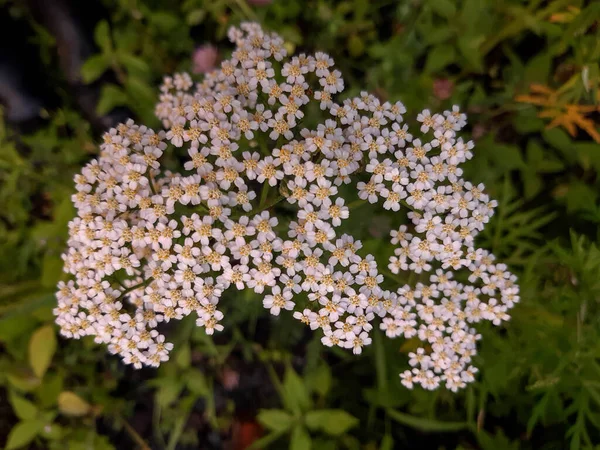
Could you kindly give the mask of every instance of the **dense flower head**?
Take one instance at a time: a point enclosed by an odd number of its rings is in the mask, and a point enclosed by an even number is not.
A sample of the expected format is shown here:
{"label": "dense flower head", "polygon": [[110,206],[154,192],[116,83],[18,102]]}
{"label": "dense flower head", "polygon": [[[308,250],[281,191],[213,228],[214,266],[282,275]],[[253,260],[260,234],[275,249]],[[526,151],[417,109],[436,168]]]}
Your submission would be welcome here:
{"label": "dense flower head", "polygon": [[[421,344],[409,357],[410,369],[401,374],[403,385],[456,390],[473,381],[477,369],[471,365],[480,336],[473,326],[483,320],[498,325],[509,319],[508,312],[520,298],[515,276],[488,251],[475,247],[474,239],[491,217],[496,203],[478,186],[462,178],[461,164],[472,157],[474,144],[457,135],[467,122],[459,107],[438,114],[425,110],[418,114],[419,130],[410,130],[404,121],[405,107],[400,103],[383,102],[365,91],[357,97],[338,100],[345,84],[331,57],[324,53],[287,57],[282,38],[263,31],[257,24],[247,23],[230,30],[229,37],[236,47],[230,58],[196,85],[187,73],[165,78],[156,112],[166,129],[157,132],[128,120],[105,134],[99,158],[90,163],[75,177],[77,217],[70,222],[68,248],[64,255],[65,269],[74,279],[59,283],[55,313],[63,335],[75,338],[90,335],[135,367],[156,366],[167,360],[172,346],[158,330],[158,324],[193,314],[208,334],[223,330],[220,300],[227,290],[251,289],[262,296],[262,304],[273,316],[289,312],[300,322],[322,333],[322,343],[361,353],[378,326],[389,338],[417,339]],[[394,255],[382,262],[363,252],[360,240],[338,230],[352,213],[344,194],[350,184],[361,200],[404,215],[408,219],[389,236]],[[279,202],[287,202],[286,215],[275,216]],[[173,155],[184,160],[178,172],[173,169]],[[165,152],[173,154],[166,165]]]}

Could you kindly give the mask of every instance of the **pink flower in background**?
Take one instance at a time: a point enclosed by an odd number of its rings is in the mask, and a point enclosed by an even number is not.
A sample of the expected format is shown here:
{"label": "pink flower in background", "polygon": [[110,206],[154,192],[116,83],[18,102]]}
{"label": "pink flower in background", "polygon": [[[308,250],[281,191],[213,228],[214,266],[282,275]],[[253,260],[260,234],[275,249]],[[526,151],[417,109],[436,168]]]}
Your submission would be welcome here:
{"label": "pink flower in background", "polygon": [[248,3],[255,6],[264,6],[269,4],[272,3],[272,0],[248,0]]}
{"label": "pink flower in background", "polygon": [[475,126],[474,124],[472,131],[472,135],[473,139],[477,140],[485,135],[487,131],[486,127],[480,124],[476,124]]}
{"label": "pink flower in background", "polygon": [[211,71],[215,68],[218,57],[218,53],[217,48],[210,44],[206,44],[199,47],[194,51],[192,59],[193,59],[193,66],[192,71],[196,74],[206,73]]}
{"label": "pink flower in background", "polygon": [[451,97],[454,89],[454,84],[451,80],[447,79],[436,79],[433,83],[433,90],[434,96],[440,100],[445,100]]}

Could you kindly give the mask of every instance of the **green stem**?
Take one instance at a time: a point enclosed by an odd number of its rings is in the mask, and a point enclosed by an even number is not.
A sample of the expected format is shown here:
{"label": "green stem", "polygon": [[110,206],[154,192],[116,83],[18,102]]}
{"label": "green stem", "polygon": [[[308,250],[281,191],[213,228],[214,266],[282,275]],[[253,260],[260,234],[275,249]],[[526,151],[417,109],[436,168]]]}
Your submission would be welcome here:
{"label": "green stem", "polygon": [[270,202],[264,205],[258,207],[248,213],[243,215],[247,215],[250,217],[260,213],[265,210],[266,210],[274,206],[286,198],[285,197],[280,195],[274,199]]}
{"label": "green stem", "polygon": [[166,443],[163,435],[160,428],[161,416],[161,408],[159,404],[155,404],[152,420],[153,424],[153,432],[155,439],[161,443],[161,448],[166,448]]}
{"label": "green stem", "polygon": [[151,279],[147,279],[131,287],[124,290],[120,295],[120,297],[121,297],[127,294],[132,291],[148,284],[149,284],[150,280]]}
{"label": "green stem", "polygon": [[364,205],[367,203],[365,200],[359,199],[348,204],[347,207],[351,210],[355,209]]}
{"label": "green stem", "polygon": [[394,274],[390,271],[386,269],[382,268],[379,268],[379,271],[387,277],[388,277],[399,283],[403,283],[402,284],[406,283],[406,280],[400,279],[402,278],[395,274]]}
{"label": "green stem", "polygon": [[265,182],[262,189],[261,194],[260,202],[259,204],[259,208],[263,207],[266,203],[268,198],[268,194],[270,189],[270,185],[266,182]]}
{"label": "green stem", "polygon": [[260,21],[255,13],[249,6],[246,2],[245,0],[235,0],[235,2],[238,6],[239,8],[246,17],[246,18],[251,20],[254,21]]}
{"label": "green stem", "polygon": [[167,450],[175,450],[183,432],[185,426],[188,421],[189,416],[191,412],[191,408],[193,404],[190,401],[188,405],[182,409],[184,409],[183,413],[180,412],[180,414],[176,421],[171,434],[168,441]]}
{"label": "green stem", "polygon": [[150,446],[146,442],[137,432],[125,419],[125,418],[121,416],[121,420],[122,420],[124,427],[126,431],[129,435],[136,443],[142,450],[151,450]]}
{"label": "green stem", "polygon": [[410,205],[405,201],[404,200],[400,200],[399,203],[406,208],[412,211],[417,211],[417,209]]}
{"label": "green stem", "polygon": [[283,402],[283,400],[285,396],[285,392],[282,384],[271,362],[272,361],[266,361],[266,366],[273,384]]}
{"label": "green stem", "polygon": [[158,195],[157,193],[157,189],[156,189],[154,177],[152,176],[150,172],[148,172],[149,178],[149,185],[153,195]]}

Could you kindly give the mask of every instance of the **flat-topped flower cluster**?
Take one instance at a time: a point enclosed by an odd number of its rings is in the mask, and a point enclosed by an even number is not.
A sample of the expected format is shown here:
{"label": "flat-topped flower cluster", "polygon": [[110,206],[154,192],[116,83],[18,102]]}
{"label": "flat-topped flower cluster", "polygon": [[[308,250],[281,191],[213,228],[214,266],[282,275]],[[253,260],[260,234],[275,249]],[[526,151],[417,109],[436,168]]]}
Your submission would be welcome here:
{"label": "flat-topped flower cluster", "polygon": [[[249,23],[228,32],[236,47],[231,57],[196,85],[186,73],[165,78],[156,112],[166,129],[158,132],[130,121],[106,132],[99,156],[75,176],[77,217],[70,222],[68,248],[64,255],[65,269],[74,279],[59,284],[56,319],[64,336],[76,338],[89,335],[133,366],[157,366],[168,359],[172,346],[157,329],[158,324],[193,314],[209,334],[223,329],[219,302],[225,291],[251,289],[262,296],[264,306],[275,316],[285,310],[314,330],[321,330],[323,344],[351,349],[357,354],[370,344],[374,326],[390,337],[416,338],[423,344],[409,356],[410,369],[401,374],[403,385],[434,389],[443,384],[454,391],[474,380],[475,368],[471,365],[479,335],[473,325],[484,320],[498,325],[509,318],[508,311],[520,299],[515,277],[487,251],[475,247],[474,239],[491,217],[496,204],[484,192],[484,187],[463,180],[460,165],[472,157],[473,143],[457,136],[467,120],[457,107],[436,115],[425,109],[417,117],[421,129],[413,133],[404,122],[403,104],[384,102],[366,92],[355,98],[337,100],[345,84],[331,57],[323,53],[286,58],[283,39]],[[351,213],[342,192],[346,184],[354,185],[360,199],[393,211],[406,211],[406,222],[390,234],[394,255],[385,262],[361,251],[361,241],[338,230]],[[164,168],[165,151],[183,161],[178,172]],[[281,200],[289,203],[285,214],[277,215]],[[408,284],[410,273],[419,281]],[[307,129],[303,121],[318,124]]]}

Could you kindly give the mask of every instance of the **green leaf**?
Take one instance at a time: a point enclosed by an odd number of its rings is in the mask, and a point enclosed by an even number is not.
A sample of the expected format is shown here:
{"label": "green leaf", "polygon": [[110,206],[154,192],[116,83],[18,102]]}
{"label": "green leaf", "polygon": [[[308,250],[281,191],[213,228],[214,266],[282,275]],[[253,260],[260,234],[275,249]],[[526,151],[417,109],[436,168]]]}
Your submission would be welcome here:
{"label": "green leaf", "polygon": [[168,406],[176,400],[179,396],[183,387],[179,381],[175,379],[169,378],[163,378],[156,393],[156,402],[163,408]]}
{"label": "green leaf", "polygon": [[121,106],[127,104],[128,100],[127,94],[123,90],[117,86],[112,84],[108,84],[103,87],[101,95],[98,103],[96,107],[96,112],[100,115],[105,115],[117,106]]}
{"label": "green leaf", "polygon": [[36,376],[41,379],[43,377],[49,366],[57,346],[57,342],[54,330],[52,325],[46,325],[36,331],[32,336],[29,342],[29,363]]}
{"label": "green leaf", "polygon": [[545,122],[537,116],[536,111],[532,108],[528,108],[516,112],[516,113],[512,121],[512,123],[516,130],[521,134],[525,134],[537,132],[545,128]]}
{"label": "green leaf", "polygon": [[311,439],[309,435],[304,427],[300,425],[296,425],[292,433],[290,443],[290,450],[311,450]]}
{"label": "green leaf", "polygon": [[439,15],[445,18],[450,19],[456,15],[456,8],[454,4],[451,0],[430,0],[429,5],[434,12]]}
{"label": "green leaf", "polygon": [[585,183],[578,181],[574,181],[568,186],[568,190],[566,195],[567,207],[567,212],[571,213],[574,212],[587,210],[594,207],[598,195],[598,191]]}
{"label": "green leaf", "polygon": [[482,72],[484,69],[483,59],[479,47],[485,41],[485,36],[481,35],[473,36],[470,35],[466,36],[463,35],[458,38],[457,42],[460,53],[473,70],[477,72]]}
{"label": "green leaf", "polygon": [[175,355],[175,362],[179,368],[184,369],[189,368],[191,363],[191,350],[189,344],[183,344],[178,347],[178,350]]}
{"label": "green leaf", "polygon": [[318,365],[315,369],[310,371],[305,378],[306,387],[313,392],[318,394],[323,397],[327,395],[331,387],[332,379],[331,370],[327,364],[322,363]]}
{"label": "green leaf", "polygon": [[134,75],[143,77],[150,74],[150,68],[148,64],[141,58],[131,54],[124,51],[117,52],[117,60],[121,63],[126,67],[127,71]]}
{"label": "green leaf", "polygon": [[283,400],[288,410],[297,413],[309,410],[311,403],[310,397],[302,380],[290,365],[286,371],[283,384]]}
{"label": "green leaf", "polygon": [[162,11],[153,13],[150,17],[150,22],[159,30],[164,33],[168,33],[181,25],[180,19],[177,15],[170,12]]}
{"label": "green leaf", "polygon": [[363,54],[365,50],[365,46],[364,42],[361,37],[356,34],[351,34],[348,39],[347,45],[349,53],[352,57],[357,57]]}
{"label": "green leaf", "polygon": [[251,445],[246,448],[246,450],[262,450],[268,447],[272,443],[281,437],[285,432],[272,432],[257,440],[253,441]]}
{"label": "green leaf", "polygon": [[409,402],[410,398],[408,394],[406,394],[406,390],[402,391],[395,390],[392,393],[390,388],[383,390],[379,388],[365,388],[363,391],[363,397],[374,406],[385,408],[394,408],[403,406]]}
{"label": "green leaf", "polygon": [[43,409],[56,405],[57,400],[60,393],[63,389],[63,383],[64,375],[55,373],[52,373],[45,376],[42,384],[36,389],[35,394],[37,398],[37,403],[39,407]]}
{"label": "green leaf", "polygon": [[379,450],[393,450],[394,446],[394,442],[392,437],[390,434],[386,434],[382,440],[379,447]]}
{"label": "green leaf", "polygon": [[193,393],[201,396],[205,396],[209,395],[209,388],[206,379],[205,375],[200,371],[196,369],[192,369],[186,373],[186,384],[188,389]]}
{"label": "green leaf", "polygon": [[[3,317],[0,320],[0,342],[5,343],[5,344],[24,335],[29,334],[36,328],[35,322],[29,321],[25,321],[22,316],[14,315]],[[37,284],[31,285],[31,283],[27,282],[22,284],[22,288],[21,286],[15,295],[12,289],[8,291],[10,296],[17,296],[20,298],[23,296],[22,291],[26,295],[31,289],[35,290],[37,288]],[[0,303],[3,303],[4,297],[4,289],[2,289],[2,294],[0,294]],[[5,312],[0,308],[0,315]]]}
{"label": "green leaf", "polygon": [[[34,293],[26,295],[25,298],[21,298],[13,305],[9,307],[8,312],[1,308],[0,309],[0,313],[2,316],[0,319],[0,328],[3,327],[7,320],[14,320],[21,321],[24,315],[32,315],[37,310],[44,307],[48,307],[52,308],[56,303],[56,296],[54,292],[52,293],[34,292]],[[23,329],[30,332],[30,324],[23,324]],[[31,328],[35,328],[35,325]]]}
{"label": "green leaf", "polygon": [[33,419],[38,415],[38,410],[36,406],[31,402],[23,397],[11,392],[9,398],[10,403],[12,406],[14,411],[18,418],[25,421]]}
{"label": "green leaf", "polygon": [[455,51],[453,47],[447,44],[443,44],[434,47],[430,50],[426,60],[425,69],[426,72],[431,73],[437,72],[444,68],[455,60]]}
{"label": "green leaf", "polygon": [[445,422],[429,419],[417,417],[391,409],[386,409],[387,413],[391,418],[404,425],[426,432],[449,432],[461,430],[467,428],[468,424],[465,422]]}
{"label": "green leaf", "polygon": [[70,416],[83,416],[89,413],[91,409],[91,405],[84,400],[76,394],[72,392],[68,391],[64,391],[59,395],[58,400],[58,407],[61,413]]}
{"label": "green leaf", "polygon": [[60,255],[56,254],[52,252],[45,252],[42,262],[42,270],[41,283],[42,287],[47,288],[55,287],[62,273],[64,263]]}
{"label": "green leaf", "polygon": [[596,171],[600,171],[600,153],[598,144],[593,142],[578,142],[574,143],[574,147],[578,155],[581,166],[586,170],[592,169]]}
{"label": "green leaf", "polygon": [[432,45],[439,44],[449,40],[453,37],[455,33],[454,29],[447,27],[439,27],[426,34],[427,35],[423,37],[426,39],[426,43]]}
{"label": "green leaf", "polygon": [[104,54],[96,54],[89,57],[81,67],[81,73],[82,79],[85,84],[88,84],[96,80],[109,68],[110,64],[109,58]]}
{"label": "green leaf", "polygon": [[129,99],[128,106],[139,116],[141,120],[150,125],[156,120],[153,111],[156,98],[156,90],[146,81],[139,77],[129,76],[124,87]]}
{"label": "green leaf", "polygon": [[520,148],[516,145],[493,144],[494,151],[493,151],[490,156],[498,169],[502,169],[502,172],[506,172],[517,169],[522,169],[527,168],[522,156]]}
{"label": "green leaf", "polygon": [[98,23],[95,29],[94,36],[95,41],[98,45],[105,53],[109,53],[112,48],[109,25],[108,25],[107,21],[103,20]]}
{"label": "green leaf", "polygon": [[8,436],[6,446],[6,450],[11,450],[23,447],[31,442],[44,426],[44,422],[37,420],[28,420],[17,423],[11,430]]}
{"label": "green leaf", "polygon": [[358,419],[341,409],[322,409],[308,412],[305,418],[306,424],[310,429],[317,430],[321,430],[326,433],[332,435],[339,435],[343,434],[359,423]]}
{"label": "green leaf", "polygon": [[206,16],[206,12],[203,8],[198,8],[188,13],[187,18],[186,16],[186,21],[188,25],[192,26],[200,24],[205,18]]}
{"label": "green leaf", "polygon": [[153,102],[156,96],[155,90],[153,88],[149,83],[142,79],[138,77],[130,76],[125,84],[125,88],[127,92],[131,94],[132,98],[140,98],[145,101]]}
{"label": "green leaf", "polygon": [[576,152],[573,152],[573,144],[572,140],[568,134],[563,130],[557,127],[549,129],[542,130],[542,136],[545,141],[550,145],[560,151],[566,159],[570,160],[571,162],[575,162],[578,156]]}
{"label": "green leaf", "polygon": [[263,409],[258,413],[257,419],[260,423],[268,429],[274,431],[287,431],[291,426],[294,420],[292,416],[287,412],[283,410],[273,409]]}
{"label": "green leaf", "polygon": [[40,379],[33,375],[29,369],[15,368],[5,375],[9,383],[15,388],[21,391],[28,392],[33,390],[40,385]]}
{"label": "green leaf", "polygon": [[552,59],[548,52],[540,52],[538,55],[530,59],[528,63],[522,78],[522,85],[527,86],[532,83],[546,83],[550,72]]}

